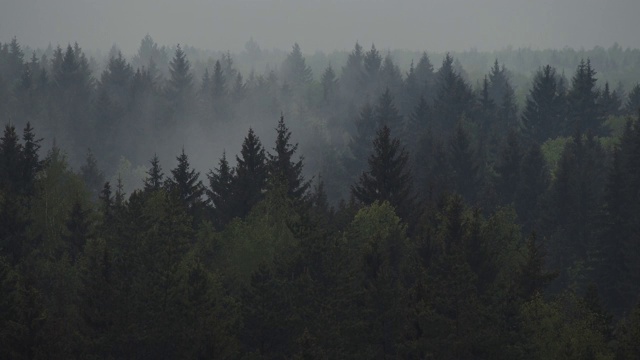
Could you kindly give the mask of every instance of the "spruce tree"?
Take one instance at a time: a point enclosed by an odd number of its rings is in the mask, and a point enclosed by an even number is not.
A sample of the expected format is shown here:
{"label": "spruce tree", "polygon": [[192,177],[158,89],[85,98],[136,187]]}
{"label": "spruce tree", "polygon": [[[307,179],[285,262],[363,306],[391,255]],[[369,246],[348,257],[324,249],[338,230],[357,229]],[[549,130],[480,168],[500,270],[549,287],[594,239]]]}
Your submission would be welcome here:
{"label": "spruce tree", "polygon": [[336,75],[333,69],[330,64],[329,64],[323,73],[321,80],[323,91],[323,100],[328,103],[334,100],[336,94],[338,82]]}
{"label": "spruce tree", "polygon": [[600,94],[596,86],[596,71],[591,67],[591,63],[588,58],[587,61],[582,60],[577,68],[574,76],[572,79],[572,85],[567,95],[570,129],[565,129],[565,133],[571,133],[577,131],[585,133],[590,130],[594,135],[605,136],[609,133],[605,127],[603,113],[599,103]]}
{"label": "spruce tree", "polygon": [[556,69],[547,64],[546,66],[536,72],[533,81],[533,85],[526,100],[526,105],[522,115],[522,122],[525,135],[531,140],[541,143],[560,134],[563,130],[564,126],[564,103],[562,94],[557,82]]}
{"label": "spruce tree", "polygon": [[385,90],[379,98],[375,108],[375,120],[377,128],[384,126],[386,126],[396,134],[403,134],[403,118],[400,114],[394,102],[394,98],[391,93],[388,87]]}
{"label": "spruce tree", "polygon": [[463,115],[470,113],[473,105],[474,99],[472,91],[464,80],[454,68],[453,63],[453,58],[448,53],[444,59],[442,65],[437,74],[437,89],[433,107],[434,111],[434,131],[438,134],[451,134],[457,123]]}
{"label": "spruce tree", "polygon": [[284,61],[282,68],[282,74],[283,80],[294,87],[297,87],[308,84],[313,78],[311,68],[306,65],[306,61],[301,52],[299,45],[295,43],[291,52]]}
{"label": "spruce tree", "polygon": [[391,137],[391,130],[385,125],[379,129],[373,142],[373,151],[368,160],[369,167],[367,171],[362,173],[357,183],[351,186],[352,195],[363,204],[369,205],[376,201],[382,202],[387,201],[395,208],[398,214],[406,220],[411,208],[411,177],[408,166],[409,154],[402,148],[399,139]]}
{"label": "spruce tree", "polygon": [[616,90],[611,91],[607,81],[603,90],[602,90],[599,102],[601,108],[605,119],[611,116],[619,116],[622,102]]}
{"label": "spruce tree", "polygon": [[633,88],[629,93],[627,101],[625,105],[625,110],[626,114],[630,116],[638,114],[640,110],[640,84],[636,84]]}
{"label": "spruce tree", "polygon": [[230,167],[224,152],[215,171],[210,171],[207,175],[209,182],[209,189],[207,189],[207,193],[210,202],[213,208],[214,221],[220,229],[226,225],[235,215],[236,210],[234,202],[233,183],[235,174],[234,169]]}
{"label": "spruce tree", "polygon": [[144,180],[144,191],[148,193],[159,190],[163,187],[164,175],[161,168],[157,154],[154,154],[154,157],[150,160],[151,168],[146,172],[147,176]]}
{"label": "spruce tree", "polygon": [[23,152],[22,144],[19,143],[19,138],[13,125],[6,124],[3,136],[0,140],[0,184],[2,189],[8,194],[20,191],[22,180],[22,173],[21,169]]}
{"label": "spruce tree", "polygon": [[266,187],[268,172],[265,151],[259,139],[251,128],[248,133],[243,142],[240,157],[236,156],[236,160],[237,164],[235,169],[234,186],[233,185],[235,201],[233,202],[238,206],[236,214],[243,219],[250,211],[263,197],[263,191]]}
{"label": "spruce tree", "polygon": [[170,78],[167,83],[165,89],[165,95],[170,105],[170,109],[175,113],[179,113],[186,110],[192,95],[193,81],[193,76],[191,73],[191,65],[180,45],[177,45],[174,57],[169,64]]}
{"label": "spruce tree", "polygon": [[40,138],[36,138],[33,128],[29,122],[28,122],[23,132],[23,157],[22,155],[23,165],[22,169],[23,173],[22,183],[27,195],[33,195],[35,183],[37,173],[43,169],[43,163],[39,158],[40,142],[44,139]]}
{"label": "spruce tree", "polygon": [[175,193],[187,209],[192,210],[201,204],[204,189],[202,183],[199,179],[199,173],[195,169],[191,169],[188,158],[183,149],[181,153],[177,158],[178,164],[176,168],[171,171],[172,177],[166,180],[165,186],[169,192]]}
{"label": "spruce tree", "polygon": [[305,181],[302,174],[303,164],[303,160],[302,156],[298,161],[294,161],[294,155],[298,148],[298,144],[290,144],[291,133],[284,123],[284,116],[281,116],[276,129],[277,133],[276,141],[274,149],[275,154],[268,154],[268,159],[267,163],[269,175],[271,178],[286,185],[287,189],[287,195],[292,199],[299,201],[304,200],[308,194],[307,193],[310,186],[310,181]]}

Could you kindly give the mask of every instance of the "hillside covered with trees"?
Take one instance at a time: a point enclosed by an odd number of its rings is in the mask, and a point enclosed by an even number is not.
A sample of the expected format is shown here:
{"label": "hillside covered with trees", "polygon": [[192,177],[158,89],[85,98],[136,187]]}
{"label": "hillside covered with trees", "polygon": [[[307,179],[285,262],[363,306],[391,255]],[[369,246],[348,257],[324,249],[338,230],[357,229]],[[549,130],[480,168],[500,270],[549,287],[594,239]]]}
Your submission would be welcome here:
{"label": "hillside covered with trees", "polygon": [[640,63],[640,50],[508,50],[494,54],[471,52],[430,57],[428,53],[391,52],[355,45],[351,52],[305,56],[297,43],[285,54],[264,51],[251,41],[242,54],[160,46],[148,35],[131,59],[113,49],[104,64],[75,45],[33,51],[14,40],[0,45],[0,286],[0,359],[72,358],[89,359],[261,358],[328,359],[414,358],[419,359],[640,359],[640,84],[632,83]]}

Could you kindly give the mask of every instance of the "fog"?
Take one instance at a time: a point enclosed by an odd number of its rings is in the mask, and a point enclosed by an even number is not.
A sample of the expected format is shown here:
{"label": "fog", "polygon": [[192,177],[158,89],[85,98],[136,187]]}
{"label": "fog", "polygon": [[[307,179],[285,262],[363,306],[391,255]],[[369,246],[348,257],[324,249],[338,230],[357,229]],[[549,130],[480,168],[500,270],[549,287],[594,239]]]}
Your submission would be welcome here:
{"label": "fog", "polygon": [[610,46],[616,41],[623,47],[640,47],[640,23],[636,20],[640,10],[640,2],[635,0],[598,1],[594,0],[535,1],[521,0],[490,0],[486,1],[460,0],[412,1],[338,0],[255,0],[221,1],[190,0],[180,1],[154,0],[115,0],[111,1],[89,0],[0,0],[0,41],[7,42],[14,36],[33,47],[45,47],[49,44],[76,42],[97,48],[108,48],[115,43],[126,53],[134,53],[143,35],[150,33],[159,44],[183,43],[198,47],[238,51],[251,36],[264,48],[288,49],[293,42],[299,42],[306,52],[350,49],[356,40],[363,44],[374,42],[381,48],[396,48],[417,50],[452,51],[474,48],[481,50],[501,49],[505,46],[543,48]]}

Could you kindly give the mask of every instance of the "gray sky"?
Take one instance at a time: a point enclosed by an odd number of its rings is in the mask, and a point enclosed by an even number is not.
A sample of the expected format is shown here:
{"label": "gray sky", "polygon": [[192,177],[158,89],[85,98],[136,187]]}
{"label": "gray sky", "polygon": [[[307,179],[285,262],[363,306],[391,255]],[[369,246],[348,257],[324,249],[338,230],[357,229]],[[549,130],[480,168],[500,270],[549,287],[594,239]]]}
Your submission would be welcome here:
{"label": "gray sky", "polygon": [[508,46],[542,48],[610,46],[616,41],[623,47],[640,48],[640,0],[403,0],[391,1],[369,0],[61,0],[0,0],[0,41],[5,42],[16,36],[21,44],[37,47],[78,42],[83,48],[107,50],[115,42],[126,54],[134,53],[144,35],[148,33],[160,44],[182,43],[203,48],[238,51],[251,36],[264,48],[288,49],[297,41],[306,54],[316,50],[351,49],[356,40],[365,45],[375,42],[378,48],[398,48],[415,50],[452,51],[469,49],[494,50]]}

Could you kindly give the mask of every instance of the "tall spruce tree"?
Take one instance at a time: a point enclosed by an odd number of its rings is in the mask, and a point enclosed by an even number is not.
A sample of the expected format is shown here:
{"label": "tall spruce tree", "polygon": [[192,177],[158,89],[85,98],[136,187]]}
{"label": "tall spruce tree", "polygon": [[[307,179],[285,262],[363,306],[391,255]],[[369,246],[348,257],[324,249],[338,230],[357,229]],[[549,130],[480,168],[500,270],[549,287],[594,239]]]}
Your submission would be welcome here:
{"label": "tall spruce tree", "polygon": [[474,100],[473,93],[465,81],[454,68],[454,61],[451,55],[447,54],[444,59],[442,65],[437,74],[437,91],[433,106],[434,112],[434,132],[441,134],[451,134],[458,122],[464,114],[469,114],[472,108]]}
{"label": "tall spruce tree", "polygon": [[569,123],[570,129],[565,129],[565,133],[571,133],[577,131],[585,133],[589,130],[595,135],[600,136],[606,136],[609,130],[605,127],[603,113],[599,103],[600,94],[596,86],[596,71],[591,67],[591,63],[588,58],[587,61],[581,60],[572,79],[572,85],[567,95]]}
{"label": "tall spruce tree", "polygon": [[147,176],[144,180],[144,191],[148,193],[159,190],[163,187],[164,177],[157,154],[154,154],[154,157],[150,160],[151,168],[146,172]]}
{"label": "tall spruce tree", "polygon": [[629,92],[627,101],[625,105],[625,111],[627,115],[637,115],[640,110],[640,84],[636,84],[630,92]]}
{"label": "tall spruce tree", "polygon": [[267,164],[270,177],[278,182],[286,184],[288,196],[297,201],[303,200],[308,196],[307,192],[310,186],[310,181],[306,181],[302,175],[303,161],[302,157],[297,161],[294,160],[294,155],[298,148],[298,144],[290,144],[291,133],[284,123],[284,116],[281,116],[276,129],[277,133],[276,141],[274,149],[275,154],[268,154],[268,159]]}
{"label": "tall spruce tree", "polygon": [[385,125],[379,129],[373,142],[373,151],[368,159],[369,169],[361,175],[358,182],[350,188],[354,197],[363,204],[369,205],[376,201],[382,202],[387,201],[395,208],[399,216],[406,220],[411,208],[411,176],[408,166],[409,154],[402,148],[399,139],[391,137],[391,130]]}
{"label": "tall spruce tree", "polygon": [[531,140],[541,143],[560,134],[565,126],[564,121],[564,99],[557,82],[556,70],[548,64],[534,74],[533,85],[526,100],[526,105],[522,115],[523,130],[526,136]]}
{"label": "tall spruce tree", "polygon": [[226,225],[236,214],[236,209],[233,202],[234,198],[233,187],[234,175],[235,177],[234,169],[230,167],[226,157],[226,153],[223,154],[216,169],[211,171],[207,175],[209,182],[209,187],[207,193],[210,202],[213,208],[214,219],[214,223],[220,228]]}
{"label": "tall spruce tree", "polygon": [[243,142],[241,152],[241,156],[236,156],[236,160],[237,164],[235,169],[234,186],[234,203],[238,205],[237,212],[239,217],[244,218],[250,211],[263,197],[263,192],[266,187],[268,172],[265,151],[259,139],[251,128],[248,133]]}
{"label": "tall spruce tree", "polygon": [[202,203],[202,199],[201,198],[204,192],[204,188],[202,183],[199,179],[199,173],[195,169],[191,169],[188,158],[183,148],[181,153],[177,158],[178,164],[176,168],[172,170],[171,169],[172,177],[166,180],[165,185],[168,191],[176,194],[186,208],[190,210],[193,210]]}
{"label": "tall spruce tree", "polygon": [[308,84],[313,79],[313,75],[310,67],[306,63],[305,59],[301,52],[300,46],[296,43],[293,46],[292,50],[284,61],[282,67],[282,76],[283,80],[293,87],[297,87]]}

